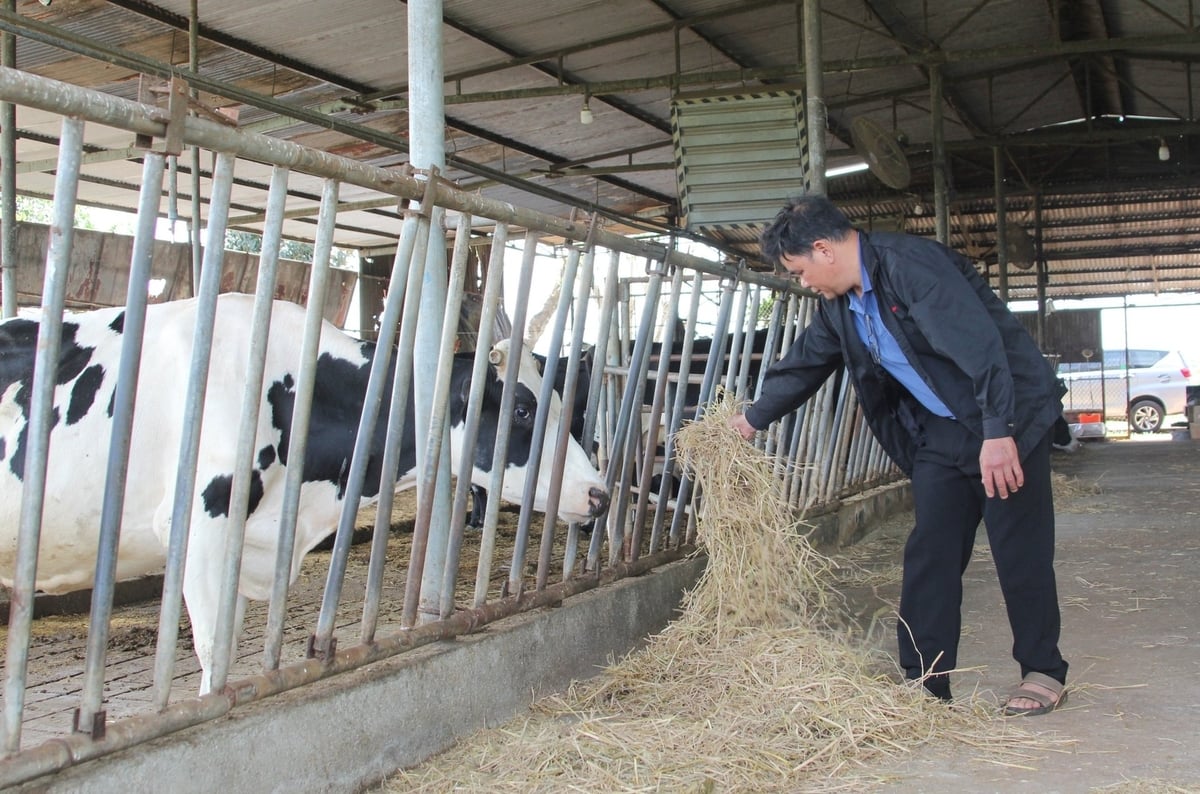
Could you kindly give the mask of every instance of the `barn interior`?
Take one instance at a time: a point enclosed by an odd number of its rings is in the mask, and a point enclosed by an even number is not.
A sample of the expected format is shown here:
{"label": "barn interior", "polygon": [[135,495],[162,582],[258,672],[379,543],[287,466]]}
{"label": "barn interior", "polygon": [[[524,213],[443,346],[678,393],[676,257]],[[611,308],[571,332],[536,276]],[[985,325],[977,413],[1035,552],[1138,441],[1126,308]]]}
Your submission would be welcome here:
{"label": "barn interior", "polygon": [[[1089,346],[1053,306],[1076,299],[1200,294],[1200,134],[1194,100],[1200,31],[1195,0],[846,0],[565,0],[549,3],[491,0],[311,2],[200,0],[10,0],[0,7],[0,62],[7,68],[194,118],[420,179],[436,176],[468,195],[561,221],[539,241],[564,247],[602,232],[664,249],[709,251],[726,274],[744,274],[767,286],[776,273],[760,254],[757,235],[786,198],[806,190],[827,193],[860,226],[936,237],[969,257],[1001,297],[1036,305],[1031,328],[1047,354],[1070,362]],[[375,264],[395,255],[411,200],[343,181],[328,240],[358,263],[330,299],[331,314],[345,319],[353,283],[382,278]],[[0,186],[5,234],[16,227],[10,198],[54,200],[62,117],[51,109],[3,103]],[[198,287],[192,257],[211,213],[218,160],[211,150],[188,146],[170,162],[157,216],[172,228],[184,259],[170,266],[164,295],[186,298]],[[79,206],[137,214],[148,142],[120,126],[90,123],[84,127],[77,193]],[[273,166],[248,156],[238,159],[228,201],[228,229],[259,236],[267,227]],[[319,241],[324,177],[296,169],[288,184],[282,238],[311,246]],[[1156,497],[1190,515],[1188,472],[1196,438],[1178,429],[1160,434],[1182,456]],[[1192,631],[1168,622],[1136,636],[1144,647],[1169,645],[1171,677],[1195,661],[1178,649]],[[124,297],[108,278],[72,281],[66,304],[78,308],[120,304]],[[6,243],[4,292],[22,306],[39,302],[40,278],[24,282]],[[1148,711],[1177,726],[1177,703],[1157,697],[1122,702]],[[280,295],[299,300],[306,293],[307,267],[281,273]],[[1145,530],[1162,517],[1148,509],[1102,527],[1109,544],[1132,520]],[[483,243],[497,228],[481,212],[467,233]],[[1156,548],[1141,575],[1171,564],[1170,552]],[[1119,493],[1137,499],[1138,472],[1125,471]],[[1146,469],[1157,465],[1142,443],[1128,465]],[[411,55],[443,59],[431,77]],[[197,672],[185,647],[183,676],[192,687]],[[1163,769],[1196,772],[1154,752]],[[1075,460],[1070,465],[1099,480],[1105,474]],[[1069,524],[1083,547],[1085,516]],[[444,224],[451,230],[465,210],[450,208]],[[1097,676],[1105,687],[1120,688],[1125,678]],[[1086,580],[1085,551],[1071,569]],[[1104,466],[1126,465],[1106,447]],[[524,232],[519,218],[508,226],[510,240]],[[1138,574],[1128,573],[1120,587],[1135,589]],[[415,48],[420,34],[439,46]],[[430,122],[441,144],[429,147]]]}

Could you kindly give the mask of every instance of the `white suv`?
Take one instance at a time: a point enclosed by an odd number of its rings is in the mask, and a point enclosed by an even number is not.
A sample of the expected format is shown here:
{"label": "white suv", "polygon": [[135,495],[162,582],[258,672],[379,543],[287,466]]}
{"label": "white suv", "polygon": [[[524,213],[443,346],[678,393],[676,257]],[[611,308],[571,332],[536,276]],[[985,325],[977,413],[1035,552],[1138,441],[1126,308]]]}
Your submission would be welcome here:
{"label": "white suv", "polygon": [[[1186,391],[1191,372],[1179,351],[1131,349],[1105,352],[1101,360],[1058,364],[1058,374],[1069,390],[1063,398],[1064,413],[1070,415],[1099,412],[1107,419],[1127,419],[1133,432],[1155,432],[1162,427],[1165,416],[1185,413]],[[1126,368],[1126,352],[1129,364]]]}

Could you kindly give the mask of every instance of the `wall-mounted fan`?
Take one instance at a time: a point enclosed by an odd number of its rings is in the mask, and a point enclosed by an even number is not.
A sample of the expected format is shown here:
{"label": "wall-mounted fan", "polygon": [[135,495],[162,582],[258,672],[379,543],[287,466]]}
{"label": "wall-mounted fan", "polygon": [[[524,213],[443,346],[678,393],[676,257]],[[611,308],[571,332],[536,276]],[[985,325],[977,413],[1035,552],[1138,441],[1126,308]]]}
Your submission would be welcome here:
{"label": "wall-mounted fan", "polygon": [[905,189],[911,181],[911,174],[907,158],[895,134],[886,130],[868,117],[860,116],[851,121],[851,133],[855,150],[865,159],[871,172],[882,182],[889,187],[896,189]]}

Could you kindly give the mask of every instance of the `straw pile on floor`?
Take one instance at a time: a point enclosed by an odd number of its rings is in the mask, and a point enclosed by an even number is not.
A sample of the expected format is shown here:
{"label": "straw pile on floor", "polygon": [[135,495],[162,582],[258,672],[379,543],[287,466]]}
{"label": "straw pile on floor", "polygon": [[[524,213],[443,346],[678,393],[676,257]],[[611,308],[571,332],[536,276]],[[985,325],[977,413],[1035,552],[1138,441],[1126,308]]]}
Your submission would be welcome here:
{"label": "straw pile on floor", "polygon": [[832,565],[802,538],[802,528],[777,493],[769,462],[727,426],[735,405],[725,399],[678,435],[680,457],[698,479],[703,495],[697,524],[710,560],[705,575],[686,600],[684,615],[643,649],[563,695],[537,702],[529,716],[471,738],[414,770],[402,772],[387,785],[393,791],[586,792],[702,791],[743,792],[853,790],[887,778],[882,762],[936,739],[968,745],[981,757],[1001,764],[1025,758],[1032,738],[1012,722],[994,718],[995,703],[968,702],[949,707],[925,697],[919,687],[899,683],[894,664],[867,651],[842,625],[838,600],[828,584]]}

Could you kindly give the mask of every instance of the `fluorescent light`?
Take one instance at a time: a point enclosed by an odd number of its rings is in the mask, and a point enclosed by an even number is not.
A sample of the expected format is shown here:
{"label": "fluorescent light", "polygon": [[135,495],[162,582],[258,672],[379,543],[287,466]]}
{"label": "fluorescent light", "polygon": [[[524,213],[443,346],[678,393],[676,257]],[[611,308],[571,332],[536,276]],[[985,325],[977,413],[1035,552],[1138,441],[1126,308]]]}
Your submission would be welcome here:
{"label": "fluorescent light", "polygon": [[863,171],[868,169],[869,165],[864,161],[827,169],[825,173],[825,177],[834,177]]}

